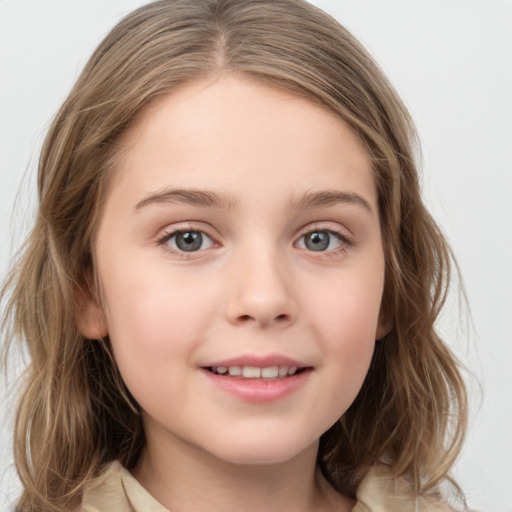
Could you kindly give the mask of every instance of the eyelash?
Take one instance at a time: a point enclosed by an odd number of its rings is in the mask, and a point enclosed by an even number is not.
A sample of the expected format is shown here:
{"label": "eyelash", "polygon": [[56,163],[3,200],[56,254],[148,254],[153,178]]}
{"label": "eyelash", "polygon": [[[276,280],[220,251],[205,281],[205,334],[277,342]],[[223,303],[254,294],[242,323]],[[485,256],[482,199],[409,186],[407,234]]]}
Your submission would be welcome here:
{"label": "eyelash", "polygon": [[[294,244],[295,248],[298,242],[308,235],[315,233],[327,233],[340,241],[340,246],[330,250],[320,251],[309,250],[306,248],[301,248],[316,257],[329,258],[335,257],[345,253],[353,244],[351,238],[341,232],[325,226],[315,226],[302,232]],[[158,246],[162,246],[166,251],[183,258],[189,258],[196,253],[205,251],[206,249],[190,252],[177,250],[167,245],[167,242],[177,235],[189,232],[205,234],[212,241],[214,246],[219,244],[209,235],[203,230],[190,227],[182,229],[175,229],[164,232],[161,236],[157,238],[156,242]]]}
{"label": "eyelash", "polygon": [[327,233],[333,236],[339,240],[340,246],[330,250],[324,251],[316,251],[304,249],[314,257],[329,258],[337,257],[347,252],[353,244],[351,238],[344,233],[326,226],[316,225],[317,226],[310,227],[301,233],[294,245],[297,245],[298,242],[305,237],[314,233]]}
{"label": "eyelash", "polygon": [[162,246],[166,251],[174,255],[184,258],[188,258],[192,257],[195,253],[202,252],[201,250],[197,251],[190,251],[190,252],[178,250],[171,247],[167,244],[172,238],[180,234],[189,233],[199,233],[208,237],[213,242],[213,246],[219,245],[214,239],[203,230],[191,227],[176,229],[164,232],[161,236],[157,238],[156,242],[158,246]]}

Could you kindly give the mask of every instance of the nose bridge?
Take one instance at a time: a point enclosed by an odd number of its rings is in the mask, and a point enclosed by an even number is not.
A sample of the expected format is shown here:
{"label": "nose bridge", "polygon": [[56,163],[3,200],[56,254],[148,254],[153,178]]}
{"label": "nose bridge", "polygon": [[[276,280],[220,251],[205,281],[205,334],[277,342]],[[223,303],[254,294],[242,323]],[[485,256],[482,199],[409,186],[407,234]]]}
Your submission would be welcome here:
{"label": "nose bridge", "polygon": [[291,284],[289,268],[284,255],[279,249],[278,244],[255,240],[251,243],[239,248],[234,255],[234,268],[232,293],[228,307],[228,316],[231,322],[244,323],[251,322],[264,326],[274,323],[282,324],[292,321],[296,313],[296,305]]}

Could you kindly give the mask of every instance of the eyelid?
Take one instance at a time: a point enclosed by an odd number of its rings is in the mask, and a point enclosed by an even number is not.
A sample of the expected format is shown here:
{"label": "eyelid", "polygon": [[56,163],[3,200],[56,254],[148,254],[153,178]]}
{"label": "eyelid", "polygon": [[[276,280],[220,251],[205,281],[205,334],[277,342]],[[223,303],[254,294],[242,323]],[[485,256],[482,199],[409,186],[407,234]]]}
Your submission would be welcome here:
{"label": "eyelid", "polygon": [[[191,220],[166,227],[155,237],[155,244],[174,256],[185,258],[190,258],[206,252],[207,250],[221,245],[218,241],[218,237],[212,234],[210,229],[205,228],[203,223],[199,226]],[[187,232],[197,232],[211,240],[212,244],[211,246],[204,249],[200,249],[196,251],[183,251],[178,248],[173,248],[166,243],[173,237],[181,233],[185,233]]]}
{"label": "eyelid", "polygon": [[[332,255],[346,250],[353,245],[352,237],[348,229],[340,227],[333,227],[331,223],[316,222],[302,228],[293,245],[297,247],[299,241],[305,237],[305,236],[314,232],[326,232],[335,236],[340,240],[341,244],[339,247],[329,250],[317,252],[315,256],[328,255],[326,254]],[[308,249],[299,247],[300,249],[304,249],[310,253],[315,253],[315,252]]]}
{"label": "eyelid", "polygon": [[303,236],[312,232],[319,231],[324,231],[332,233],[338,236],[343,239],[350,241],[352,240],[352,235],[348,228],[343,227],[339,223],[327,221],[323,222],[322,221],[318,221],[307,225],[300,229],[297,239],[301,238]]}
{"label": "eyelid", "polygon": [[[219,236],[212,234],[213,229],[203,222],[185,221],[167,227],[160,231],[155,240],[156,245],[160,246],[170,253],[185,258],[196,257],[212,248],[219,247],[222,245],[219,241]],[[336,237],[340,240],[341,244],[337,248],[316,252],[306,248],[297,247],[317,257],[333,256],[345,251],[353,245],[353,237],[349,230],[335,222],[328,221],[324,222],[319,221],[304,226],[300,231],[293,244],[296,248],[300,240],[305,236],[316,231],[321,231],[329,233]],[[188,231],[199,232],[207,237],[212,241],[212,245],[207,248],[188,252],[170,247],[166,242],[176,235]]]}

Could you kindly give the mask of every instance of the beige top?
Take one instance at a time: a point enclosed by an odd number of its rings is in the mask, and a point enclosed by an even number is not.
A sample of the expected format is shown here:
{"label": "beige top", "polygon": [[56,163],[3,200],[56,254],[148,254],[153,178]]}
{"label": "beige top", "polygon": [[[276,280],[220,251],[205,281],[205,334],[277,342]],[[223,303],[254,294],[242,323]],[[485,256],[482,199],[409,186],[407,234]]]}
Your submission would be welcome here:
{"label": "beige top", "polygon": [[[374,467],[362,481],[357,491],[357,503],[351,512],[456,512],[445,501],[437,498],[433,495],[423,496],[412,495],[406,481],[389,478],[385,464]],[[113,462],[85,493],[81,512],[170,512],[166,508],[156,501],[119,462]]]}

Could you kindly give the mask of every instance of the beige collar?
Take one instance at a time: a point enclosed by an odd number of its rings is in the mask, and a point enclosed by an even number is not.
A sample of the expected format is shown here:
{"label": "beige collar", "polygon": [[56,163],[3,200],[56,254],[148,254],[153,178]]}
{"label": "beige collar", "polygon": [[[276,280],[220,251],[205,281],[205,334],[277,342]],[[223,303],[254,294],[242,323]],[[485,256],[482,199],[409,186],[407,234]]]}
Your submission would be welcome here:
{"label": "beige collar", "polygon": [[[456,512],[448,504],[437,495],[418,496],[411,493],[410,488],[405,479],[395,479],[390,477],[388,468],[383,463],[371,469],[358,488],[357,497],[357,503],[351,512]],[[117,461],[110,464],[105,471],[89,488],[84,495],[81,512],[171,512],[153,498],[130,473]]]}

